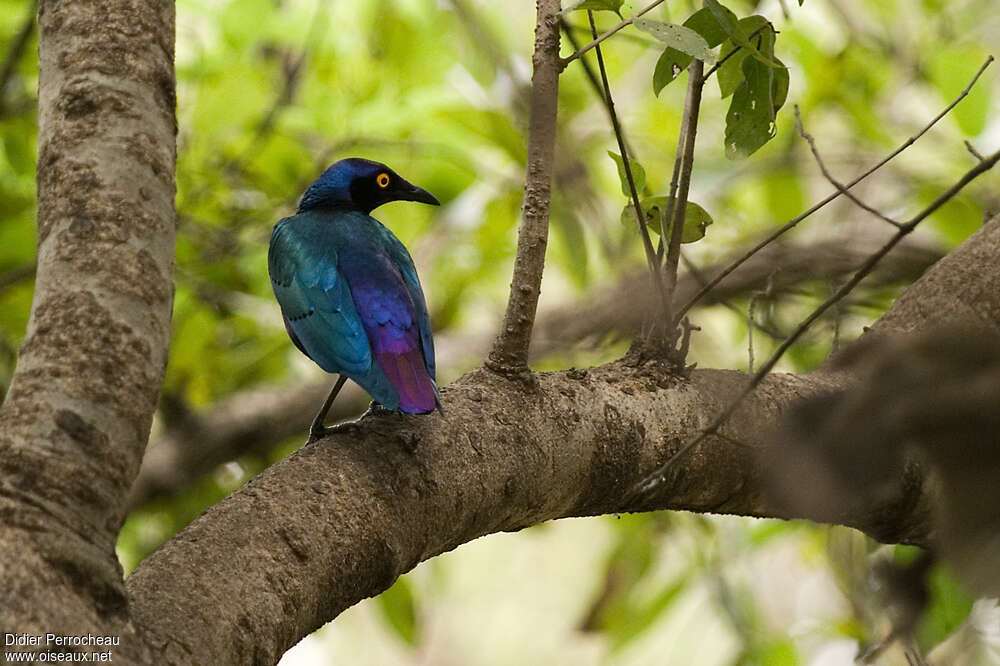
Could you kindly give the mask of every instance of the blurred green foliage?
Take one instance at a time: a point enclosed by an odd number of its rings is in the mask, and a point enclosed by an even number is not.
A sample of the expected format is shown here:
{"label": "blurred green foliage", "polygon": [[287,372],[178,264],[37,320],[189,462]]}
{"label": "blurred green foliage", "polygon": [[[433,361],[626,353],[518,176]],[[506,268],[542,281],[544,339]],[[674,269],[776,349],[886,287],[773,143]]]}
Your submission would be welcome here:
{"label": "blurred green foliage", "polygon": [[[292,212],[300,192],[328,163],[353,154],[384,161],[443,201],[442,209],[389,205],[377,213],[409,246],[421,272],[436,329],[456,339],[494,330],[505,301],[521,201],[534,7],[532,2],[490,3],[471,0],[378,0],[367,3],[330,3],[319,0],[182,0],[177,4],[178,158],[178,224],[174,334],[163,393],[191,409],[206,409],[226,395],[260,384],[303,381],[317,372],[289,345],[264,270],[271,224]],[[768,20],[778,33],[753,44],[754,58],[732,57],[716,74],[719,83],[706,87],[691,194],[714,223],[706,238],[685,248],[696,264],[714,261],[794,216],[830,191],[794,131],[790,112],[773,115],[783,101],[798,105],[831,170],[846,181],[913,134],[963,89],[989,53],[998,54],[1000,24],[990,3],[890,0],[862,3],[810,1],[801,7],[733,0],[724,4],[742,22],[708,21],[700,2],[665,3],[646,18],[685,25],[723,56]],[[806,664],[819,636],[869,642],[879,638],[850,604],[872,545],[862,542],[825,551],[826,527],[652,515],[611,519],[605,564],[595,568],[596,591],[578,591],[582,627],[605,637],[617,655],[606,663],[642,663],[631,650],[677,620],[686,601],[709,589],[700,612],[722,617],[734,647],[721,663]],[[616,147],[602,104],[579,64],[573,63],[560,78],[559,139],[550,248],[542,308],[576,299],[642,261],[635,226],[621,224],[620,180],[606,152]],[[28,321],[34,260],[37,39],[31,31],[20,53],[13,46],[34,11],[29,0],[0,0],[0,55],[10,74],[0,84],[0,395],[6,391]],[[667,192],[685,87],[669,84],[689,62],[677,47],[694,48],[684,40],[665,43],[633,27],[604,43],[613,93],[648,194]],[[992,149],[1000,131],[995,70],[928,136],[856,191],[870,203],[903,220],[937,196],[973,163],[961,141]],[[768,606],[740,563],[790,548],[838,582],[843,608],[807,638],[767,619],[759,607]],[[264,458],[249,456],[225,466],[176,498],[137,510],[122,533],[119,549],[127,569],[208,506],[298,444],[289,441]],[[694,313],[705,330],[693,339],[693,358],[702,366],[745,368],[747,320],[719,307]],[[818,326],[782,363],[786,370],[806,370],[820,363],[833,345],[833,331],[849,340],[897,294],[883,289]],[[928,231],[953,246],[978,227],[985,210],[997,210],[1000,180],[993,174],[964,191],[928,222]],[[422,587],[402,580],[377,602],[390,630],[415,648],[424,640]],[[935,572],[931,610],[919,636],[924,649],[942,640],[968,613],[969,602],[943,572]],[[822,283],[756,308],[761,324],[787,333],[831,287]],[[838,201],[801,226],[800,239],[825,238],[883,224]],[[736,163],[726,158],[727,111],[736,100],[764,100],[767,122],[756,119]],[[609,361],[623,349],[614,344],[559,351],[542,368]],[[589,2],[603,31],[638,9],[635,2]],[[585,13],[566,13],[571,32],[582,44],[590,39]],[[787,79],[739,92],[752,77],[788,71]],[[757,356],[762,359],[777,342],[757,335]],[[445,382],[467,368],[442,367]]]}

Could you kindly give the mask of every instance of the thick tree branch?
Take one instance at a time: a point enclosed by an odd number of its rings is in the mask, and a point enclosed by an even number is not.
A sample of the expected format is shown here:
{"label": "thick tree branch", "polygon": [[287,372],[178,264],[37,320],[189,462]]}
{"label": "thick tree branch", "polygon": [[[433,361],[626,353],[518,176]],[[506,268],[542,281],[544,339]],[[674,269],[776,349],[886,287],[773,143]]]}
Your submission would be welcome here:
{"label": "thick tree branch", "polygon": [[[851,383],[849,373],[825,370],[806,376],[770,375],[722,428],[671,470],[666,481],[636,505],[625,499],[630,488],[744,389],[746,374],[730,371],[697,371],[682,381],[657,362],[633,368],[615,364],[587,371],[540,374],[534,387],[478,370],[444,390],[448,419],[381,415],[366,418],[359,427],[306,447],[266,471],[196,521],[141,565],[128,582],[134,618],[155,638],[173,636],[163,663],[273,663],[287,647],[355,602],[387,588],[397,576],[425,559],[487,533],[517,529],[555,517],[665,508],[758,515],[789,516],[764,496],[759,454],[774,453],[768,431],[783,410],[805,398],[826,395]],[[930,507],[919,468],[907,467],[897,493],[842,520],[885,541],[927,542]],[[1000,224],[989,224],[955,251],[956,261],[981,262],[965,283],[950,282],[959,301],[979,296],[986,311],[1000,313],[1000,290],[986,290],[997,281],[994,268],[1000,255]],[[909,291],[919,301],[926,288],[935,293],[941,278],[918,281]],[[885,331],[899,331],[901,322],[885,325]],[[938,313],[927,313],[926,324]]]}
{"label": "thick tree branch", "polygon": [[537,0],[537,17],[530,111],[527,164],[524,201],[512,282],[505,315],[500,332],[489,356],[488,365],[493,370],[506,373],[523,373],[527,368],[528,350],[539,297],[547,243],[558,102],[559,52],[559,0]]}
{"label": "thick tree branch", "polygon": [[170,326],[174,215],[175,116],[173,57],[174,3],[137,0],[72,3],[47,0],[40,3],[38,211],[38,268],[31,317],[10,390],[0,414],[0,579],[13,582],[0,588],[0,625],[31,633],[55,631],[84,635],[90,631],[128,635],[124,588],[114,546],[125,511],[124,500],[142,458],[166,361]]}
{"label": "thick tree branch", "polygon": [[[304,437],[313,414],[302,406],[320,403],[330,388],[326,378],[311,383],[254,389],[236,393],[205,412],[194,413],[176,423],[168,423],[149,448],[132,491],[130,507],[179,492],[220,465],[244,455],[263,455],[280,441],[297,436]],[[629,270],[620,282],[585,294],[574,302],[539,313],[530,355],[536,358],[605,336],[633,337],[641,328],[644,312],[656,307],[657,297],[649,286],[648,269]],[[741,266],[731,277],[701,301],[706,306],[749,295],[772,279],[772,292],[776,297],[809,281],[838,280],[858,267],[881,240],[873,236],[854,236],[848,243],[840,240],[808,244],[775,243]],[[923,241],[908,239],[882,262],[871,280],[880,285],[911,283],[944,254],[938,247]],[[439,362],[442,367],[459,367],[486,354],[491,339],[439,339]],[[333,420],[350,417],[363,411],[367,397],[349,383],[334,406]],[[678,298],[683,300],[694,294],[704,281],[687,272],[678,282]],[[701,270],[708,276],[714,275],[729,263],[727,259]]]}
{"label": "thick tree branch", "polygon": [[[640,506],[624,502],[624,490],[650,472],[706,414],[724,407],[746,383],[742,372],[696,371],[689,382],[680,382],[662,365],[631,368],[615,364],[589,371],[540,374],[535,389],[480,370],[444,390],[447,418],[412,418],[389,415],[365,419],[360,429],[308,446],[274,466],[208,512],[142,564],[128,582],[136,621],[155,635],[180,637],[184,647],[162,663],[274,663],[284,650],[352,604],[387,588],[397,577],[421,561],[485,534],[518,529],[557,517],[664,508],[758,515],[774,515],[760,491],[755,453],[766,445],[767,427],[786,403],[835,388],[819,378],[773,375],[723,434],[687,461],[683,471]],[[918,482],[909,494],[854,520],[856,525],[884,539],[914,541],[926,536]]]}

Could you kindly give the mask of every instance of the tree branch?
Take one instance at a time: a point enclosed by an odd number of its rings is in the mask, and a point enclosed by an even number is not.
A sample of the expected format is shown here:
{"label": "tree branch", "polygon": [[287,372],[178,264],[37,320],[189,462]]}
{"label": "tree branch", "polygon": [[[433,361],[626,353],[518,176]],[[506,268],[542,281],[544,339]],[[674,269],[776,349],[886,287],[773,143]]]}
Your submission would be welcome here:
{"label": "tree branch", "polygon": [[0,589],[0,625],[24,632],[127,633],[125,591],[114,547],[125,512],[125,497],[142,459],[165,365],[170,332],[174,230],[175,105],[173,60],[174,8],[170,2],[108,0],[100,3],[69,3],[46,0],[40,3],[38,211],[38,266],[30,320],[9,393],[0,410],[0,516],[0,558],[4,579],[15,582]]}
{"label": "tree branch", "polygon": [[[670,201],[667,213],[670,217],[671,229],[667,245],[665,265],[667,284],[667,290],[672,302],[676,285],[678,267],[691,174],[693,169],[694,151],[702,88],[703,61],[695,59],[688,68],[688,86],[678,144],[679,160],[675,160],[675,177],[679,168],[679,181],[671,184]],[[671,337],[679,322],[673,315],[673,308],[671,307],[664,322]],[[665,239],[666,230],[661,229],[661,239]]]}
{"label": "tree branch", "polygon": [[510,293],[502,327],[487,361],[488,368],[505,373],[523,373],[527,368],[528,351],[540,290],[547,241],[556,127],[559,66],[559,0],[537,0],[537,15],[526,177],[524,202]]}
{"label": "tree branch", "polygon": [[[769,375],[706,448],[687,457],[654,492],[637,505],[625,499],[629,487],[679,446],[706,417],[732,402],[746,384],[746,374],[732,371],[693,371],[689,380],[680,380],[659,363],[630,368],[617,363],[592,370],[541,374],[536,389],[478,370],[443,390],[449,419],[382,415],[366,418],[358,428],[306,447],[280,462],[210,510],[143,563],[127,583],[135,621],[154,638],[174,636],[161,663],[274,663],[285,649],[356,601],[386,589],[396,577],[421,561],[484,534],[523,527],[555,517],[662,508],[789,517],[789,513],[770,504],[763,491],[761,462],[777,452],[768,434],[779,413],[806,397],[828,394],[851,383],[850,374],[831,369],[805,376]],[[912,309],[904,302],[938,294],[945,283],[959,302],[977,302],[1000,330],[1000,274],[993,269],[1000,255],[1000,224],[994,222],[981,229],[911,288],[883,320],[882,332],[897,332],[947,318],[950,313]],[[844,522],[885,541],[927,543],[930,503],[918,468],[906,467],[901,493],[842,517]],[[965,267],[961,280],[948,280],[948,272]]]}
{"label": "tree branch", "polygon": [[[191,414],[177,423],[167,423],[149,448],[131,493],[131,508],[181,491],[220,465],[246,455],[264,455],[278,443],[294,436],[304,437],[313,414],[303,406],[320,403],[330,389],[328,380],[239,391],[205,411]],[[587,293],[574,302],[539,313],[531,348],[531,358],[541,358],[584,342],[608,336],[632,337],[642,328],[644,313],[656,307],[657,294],[651,289],[646,268],[629,270],[619,282]],[[700,304],[707,306],[746,296],[761,287],[773,276],[773,293],[776,297],[809,281],[839,280],[857,268],[872,251],[878,237],[861,235],[848,241],[834,240],[806,245],[774,243],[740,267],[730,278],[705,297]],[[911,283],[944,254],[937,246],[907,238],[879,266],[870,281],[880,285]],[[439,366],[458,368],[485,355],[491,341],[486,338],[438,339]],[[335,420],[360,414],[367,400],[362,391],[348,383],[334,407]],[[682,275],[678,283],[678,298],[686,298],[695,293],[705,281],[700,272],[710,276],[725,268],[728,259],[712,266]]]}
{"label": "tree branch", "polygon": [[[901,228],[902,224],[888,217],[876,209],[868,205],[852,193],[829,172],[818,150],[814,137],[806,131],[802,122],[798,104],[794,108],[796,125],[800,135],[807,142],[817,164],[826,180],[857,206],[897,228]],[[984,159],[979,155],[979,161]]]}
{"label": "tree branch", "polygon": [[[580,373],[571,372],[540,374],[535,391],[488,372],[476,371],[443,391],[448,419],[419,419],[390,415],[367,418],[358,430],[305,448],[275,465],[204,515],[146,561],[128,581],[135,621],[155,635],[181,637],[185,663],[215,664],[274,663],[283,651],[360,599],[379,593],[419,562],[485,534],[518,529],[557,517],[667,508],[753,515],[775,514],[760,492],[756,454],[766,445],[767,427],[786,402],[835,388],[819,378],[770,377],[759,398],[747,403],[722,437],[712,439],[713,454],[688,458],[685,470],[642,504],[628,504],[622,491],[642,478],[684,438],[687,425],[730,402],[746,382],[742,372],[697,371],[688,382],[678,382],[664,366],[629,367],[614,364]],[[871,514],[854,516],[854,524],[886,540],[921,541],[927,534],[921,511],[893,511],[891,524],[880,519],[888,507],[871,507]],[[892,506],[921,507],[920,485],[909,496],[894,499]]]}

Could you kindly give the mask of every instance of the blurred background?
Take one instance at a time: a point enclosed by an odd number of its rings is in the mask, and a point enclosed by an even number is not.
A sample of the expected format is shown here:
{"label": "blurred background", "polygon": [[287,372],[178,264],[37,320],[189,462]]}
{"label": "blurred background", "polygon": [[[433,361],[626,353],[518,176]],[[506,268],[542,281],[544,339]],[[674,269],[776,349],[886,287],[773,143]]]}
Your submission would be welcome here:
{"label": "blurred background", "polygon": [[[126,572],[210,505],[298,446],[331,380],[289,344],[267,281],[266,247],[273,222],[292,213],[299,195],[327,164],[347,156],[381,160],[443,201],[441,209],[391,203],[375,213],[409,246],[421,274],[436,333],[440,381],[446,384],[480,363],[501,318],[509,284],[522,193],[534,9],[531,0],[375,0],[363,4],[320,0],[179,0],[177,4],[178,231],[172,349],[151,447],[118,548]],[[356,665],[657,664],[847,664],[890,631],[893,610],[870,571],[873,561],[910,561],[915,548],[881,546],[854,530],[789,522],[665,513],[566,520],[478,540],[419,566],[379,598],[357,605],[286,654],[283,666],[343,663]],[[794,103],[835,177],[848,182],[919,130],[964,89],[989,54],[1000,55],[1000,12],[983,0],[815,0],[754,3],[734,0],[726,4],[739,15],[762,14],[779,30],[774,53],[791,69],[790,101],[778,116],[776,138],[746,160],[727,160],[722,141],[727,105],[713,79],[706,87],[690,198],[715,219],[704,240],[685,246],[686,259],[703,270],[726,260],[832,191],[794,128]],[[579,62],[571,64],[560,79],[559,126],[551,234],[532,366],[541,371],[586,366],[619,358],[642,319],[641,301],[622,298],[643,283],[641,246],[634,227],[619,221],[625,202],[609,150],[617,150],[604,108]],[[758,362],[893,229],[846,201],[837,200],[803,223],[783,246],[806,267],[787,280],[766,266],[738,281],[721,301],[693,310],[692,363],[745,370],[754,356]],[[33,0],[0,0],[0,396],[7,390],[29,314],[34,274],[37,50]],[[867,202],[901,221],[920,210],[975,163],[963,140],[988,153],[1000,144],[999,68],[994,64],[962,103],[914,146],[855,190]],[[807,372],[878,317],[906,284],[1000,209],[1000,177],[989,173],[947,204],[923,226],[896,266],[853,294],[785,356],[780,370]],[[647,194],[663,194],[669,186],[685,83],[678,80],[654,96],[651,75],[662,47],[648,34],[628,28],[604,44],[613,93],[631,147],[647,172]],[[1000,615],[994,599],[977,601],[941,568],[931,574],[932,599],[917,634],[920,649],[935,664],[1000,664]],[[647,16],[681,22],[701,4],[674,0]],[[585,12],[566,14],[569,34],[581,44],[590,40]],[[907,664],[903,651],[892,646],[875,663]],[[339,414],[360,413],[367,401],[356,391]],[[620,19],[601,11],[597,24],[606,30]],[[645,3],[625,3],[626,17]]]}

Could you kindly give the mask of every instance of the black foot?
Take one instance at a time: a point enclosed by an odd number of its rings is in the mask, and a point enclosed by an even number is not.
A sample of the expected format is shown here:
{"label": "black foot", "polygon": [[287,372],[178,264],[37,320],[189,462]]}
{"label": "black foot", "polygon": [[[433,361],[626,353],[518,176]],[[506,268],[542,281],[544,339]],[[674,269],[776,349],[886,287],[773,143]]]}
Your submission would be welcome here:
{"label": "black foot", "polygon": [[322,426],[318,427],[313,426],[309,432],[309,436],[307,440],[307,444],[309,444],[319,440],[325,437],[329,434],[331,429]]}
{"label": "black foot", "polygon": [[310,429],[309,436],[307,442],[309,444],[324,438],[335,434],[352,432],[357,430],[358,426],[356,421],[346,421],[336,425],[327,427],[314,427]]}
{"label": "black foot", "polygon": [[372,401],[369,406],[365,414],[373,414],[388,413],[394,411],[389,409],[388,409],[381,404],[375,401]]}

